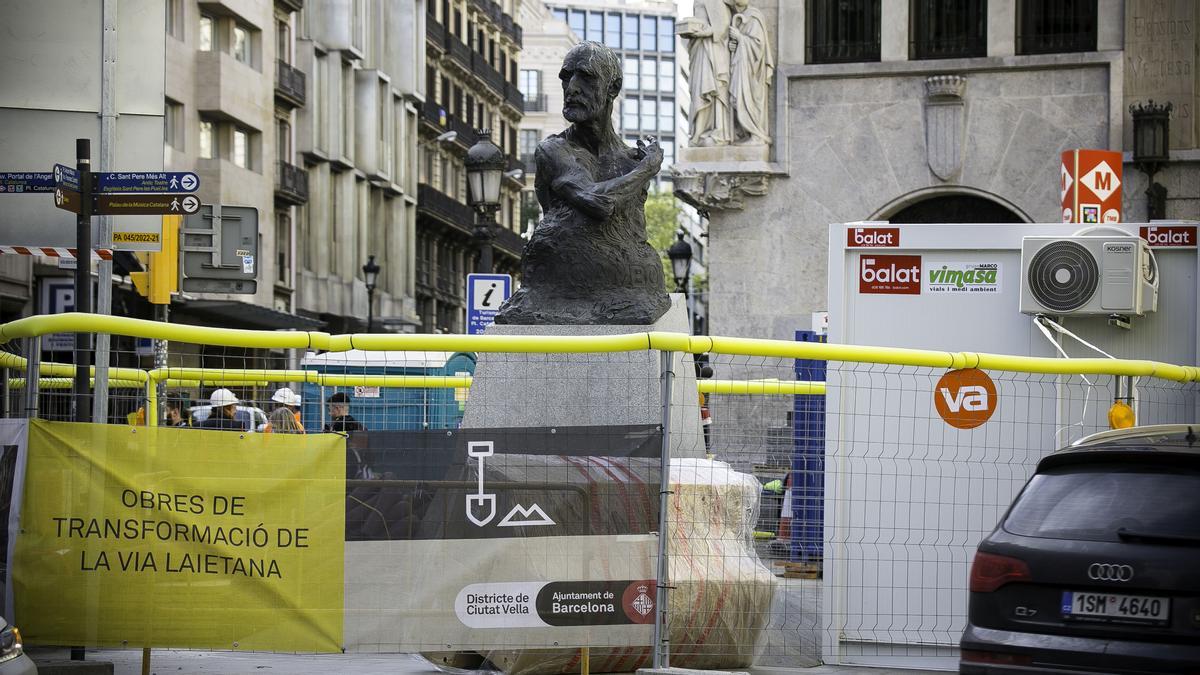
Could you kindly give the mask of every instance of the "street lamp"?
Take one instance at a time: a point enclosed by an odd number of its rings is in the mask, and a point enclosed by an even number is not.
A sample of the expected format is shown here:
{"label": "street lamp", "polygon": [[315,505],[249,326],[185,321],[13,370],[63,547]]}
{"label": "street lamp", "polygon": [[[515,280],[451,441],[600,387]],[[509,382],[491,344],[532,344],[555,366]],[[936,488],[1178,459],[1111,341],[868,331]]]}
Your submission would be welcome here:
{"label": "street lamp", "polygon": [[690,273],[690,267],[693,253],[692,248],[684,239],[684,234],[681,230],[678,234],[678,240],[669,247],[667,254],[671,262],[672,271],[677,290],[687,296],[687,286]]}
{"label": "street lamp", "polygon": [[469,205],[477,212],[478,216],[474,231],[474,237],[479,247],[479,258],[478,273],[492,273],[492,244],[494,237],[495,216],[500,206],[500,184],[507,162],[504,152],[490,139],[491,130],[485,128],[476,130],[477,141],[469,150],[465,161],[469,196]]}
{"label": "street lamp", "polygon": [[1167,189],[1162,185],[1154,182],[1154,174],[1170,160],[1169,145],[1169,123],[1172,103],[1156,104],[1151,100],[1145,104],[1131,104],[1130,111],[1133,119],[1134,133],[1133,163],[1148,176],[1148,186],[1146,193],[1148,200],[1148,220],[1161,220],[1166,218]]}
{"label": "street lamp", "polygon": [[373,297],[376,286],[378,275],[382,269],[375,262],[375,255],[369,255],[367,263],[363,265],[362,269],[365,283],[368,295],[368,310],[367,333],[373,332]]}

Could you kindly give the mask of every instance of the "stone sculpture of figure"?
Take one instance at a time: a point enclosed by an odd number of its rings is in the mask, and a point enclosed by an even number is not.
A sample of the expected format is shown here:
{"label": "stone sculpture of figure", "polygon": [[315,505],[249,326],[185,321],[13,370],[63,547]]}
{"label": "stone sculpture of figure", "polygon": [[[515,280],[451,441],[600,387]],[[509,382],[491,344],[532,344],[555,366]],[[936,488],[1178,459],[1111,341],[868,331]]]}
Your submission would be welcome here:
{"label": "stone sculpture of figure", "polygon": [[732,0],[695,0],[693,17],[680,22],[679,34],[689,39],[688,46],[690,65],[689,81],[691,96],[690,119],[692,146],[726,145],[732,141],[729,104],[730,72],[730,57],[728,41],[732,13],[729,4]]}
{"label": "stone sculpture of figure", "polygon": [[544,215],[523,251],[521,288],[503,305],[496,318],[498,324],[607,324],[650,325],[670,307],[659,254],[647,243],[644,209],[648,186],[660,170],[664,152],[652,136],[630,149],[612,127],[612,104],[622,89],[622,62],[614,51],[596,42],[582,42],[568,52],[559,75],[564,94],[563,115],[572,126],[541,141],[535,152],[536,173],[535,190]]}
{"label": "stone sculpture of figure", "polygon": [[749,6],[749,0],[734,0],[737,13],[733,17],[729,31],[729,47],[731,54],[730,101],[734,116],[734,141],[750,145],[765,145],[770,143],[769,126],[769,84],[773,74],[774,66],[764,17],[760,10]]}

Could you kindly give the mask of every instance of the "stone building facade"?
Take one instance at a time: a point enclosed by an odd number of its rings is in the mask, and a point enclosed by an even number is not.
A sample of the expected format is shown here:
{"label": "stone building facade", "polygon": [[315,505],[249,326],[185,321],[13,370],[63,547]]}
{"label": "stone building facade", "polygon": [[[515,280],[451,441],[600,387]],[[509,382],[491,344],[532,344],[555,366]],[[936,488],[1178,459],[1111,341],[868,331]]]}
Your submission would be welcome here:
{"label": "stone building facade", "polygon": [[[847,3],[812,0],[753,0],[775,26],[778,68],[774,84],[774,141],[768,166],[729,167],[710,176],[744,206],[711,200],[713,191],[682,195],[710,211],[710,307],[712,334],[792,339],[795,330],[809,328],[810,313],[826,309],[827,224],[862,220],[1059,222],[1058,168],[1060,151],[1075,148],[1117,149],[1126,151],[1124,221],[1145,220],[1145,176],[1128,162],[1133,141],[1128,104],[1149,99],[1173,101],[1172,161],[1156,178],[1168,187],[1168,218],[1200,218],[1200,145],[1197,141],[1197,5],[1190,1],[1151,3],[1094,0],[1089,3],[1029,3],[1022,0],[976,0],[978,31],[962,38],[970,47],[923,45],[915,14],[940,3],[857,0]],[[1036,6],[1081,7],[1079,16],[1062,18],[1054,26],[1019,20]],[[839,43],[827,27],[840,21],[857,40]],[[761,197],[744,186],[766,185]]]}
{"label": "stone building facade", "polygon": [[425,18],[423,71],[425,98],[420,110],[417,172],[418,182],[416,249],[416,301],[420,332],[465,333],[466,275],[477,270],[481,244],[475,236],[474,212],[468,205],[465,165],[466,152],[476,141],[476,128],[490,128],[492,141],[507,154],[507,170],[502,181],[498,226],[492,229],[493,272],[516,273],[524,242],[519,235],[522,166],[517,158],[518,130],[525,105],[518,87],[518,57],[524,40],[522,27],[514,17],[519,16],[522,0],[428,0]]}
{"label": "stone building facade", "polygon": [[[1146,221],[1146,176],[1131,163],[1132,125],[1128,105],[1150,99],[1172,102],[1171,161],[1154,179],[1168,189],[1166,216],[1172,219],[1200,219],[1199,37],[1200,6],[1193,2],[973,0],[960,3],[876,0],[751,0],[772,25],[778,65],[774,80],[773,141],[768,162],[676,167],[693,178],[675,183],[677,193],[708,212],[711,334],[787,339],[810,327],[812,312],[826,310],[828,224],[864,220],[907,222],[1060,222],[1059,156],[1073,147],[1124,150],[1124,222]],[[786,425],[786,409],[759,402],[741,410],[715,411],[718,440],[723,425],[730,439],[749,418],[757,427]],[[758,366],[744,376],[792,378],[791,364],[780,362],[776,373]],[[738,377],[732,366],[718,377]]]}

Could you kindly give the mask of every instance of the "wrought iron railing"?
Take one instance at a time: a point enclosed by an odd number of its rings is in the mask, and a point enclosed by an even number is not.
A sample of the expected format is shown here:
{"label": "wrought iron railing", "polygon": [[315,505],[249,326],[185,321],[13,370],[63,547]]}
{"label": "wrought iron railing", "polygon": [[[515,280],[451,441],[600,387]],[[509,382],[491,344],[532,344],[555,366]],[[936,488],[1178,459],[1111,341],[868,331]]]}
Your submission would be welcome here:
{"label": "wrought iron railing", "polygon": [[471,234],[473,225],[473,210],[465,204],[456,200],[430,185],[424,184],[418,184],[417,212],[426,212],[463,233]]}
{"label": "wrought iron railing", "polygon": [[546,112],[548,104],[548,96],[545,94],[536,94],[534,95],[528,95],[524,96],[524,108],[525,112]]}
{"label": "wrought iron railing", "polygon": [[306,74],[283,60],[277,58],[275,74],[275,96],[298,107],[303,107],[306,102]]}
{"label": "wrought iron railing", "polygon": [[309,194],[308,185],[308,175],[306,169],[281,160],[276,162],[275,196],[281,200],[296,205],[302,205],[307,203]]}

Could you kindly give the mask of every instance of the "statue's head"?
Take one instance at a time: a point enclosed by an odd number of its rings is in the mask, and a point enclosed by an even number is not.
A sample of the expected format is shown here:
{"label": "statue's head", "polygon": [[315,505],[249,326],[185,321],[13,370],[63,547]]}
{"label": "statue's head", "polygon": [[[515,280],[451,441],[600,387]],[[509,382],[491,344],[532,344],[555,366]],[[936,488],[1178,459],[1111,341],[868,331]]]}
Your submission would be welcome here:
{"label": "statue's head", "polygon": [[598,119],[611,119],[612,103],[619,94],[623,85],[621,60],[613,50],[597,42],[585,41],[572,48],[565,57],[559,76],[564,92],[563,116],[570,122],[577,123]]}

